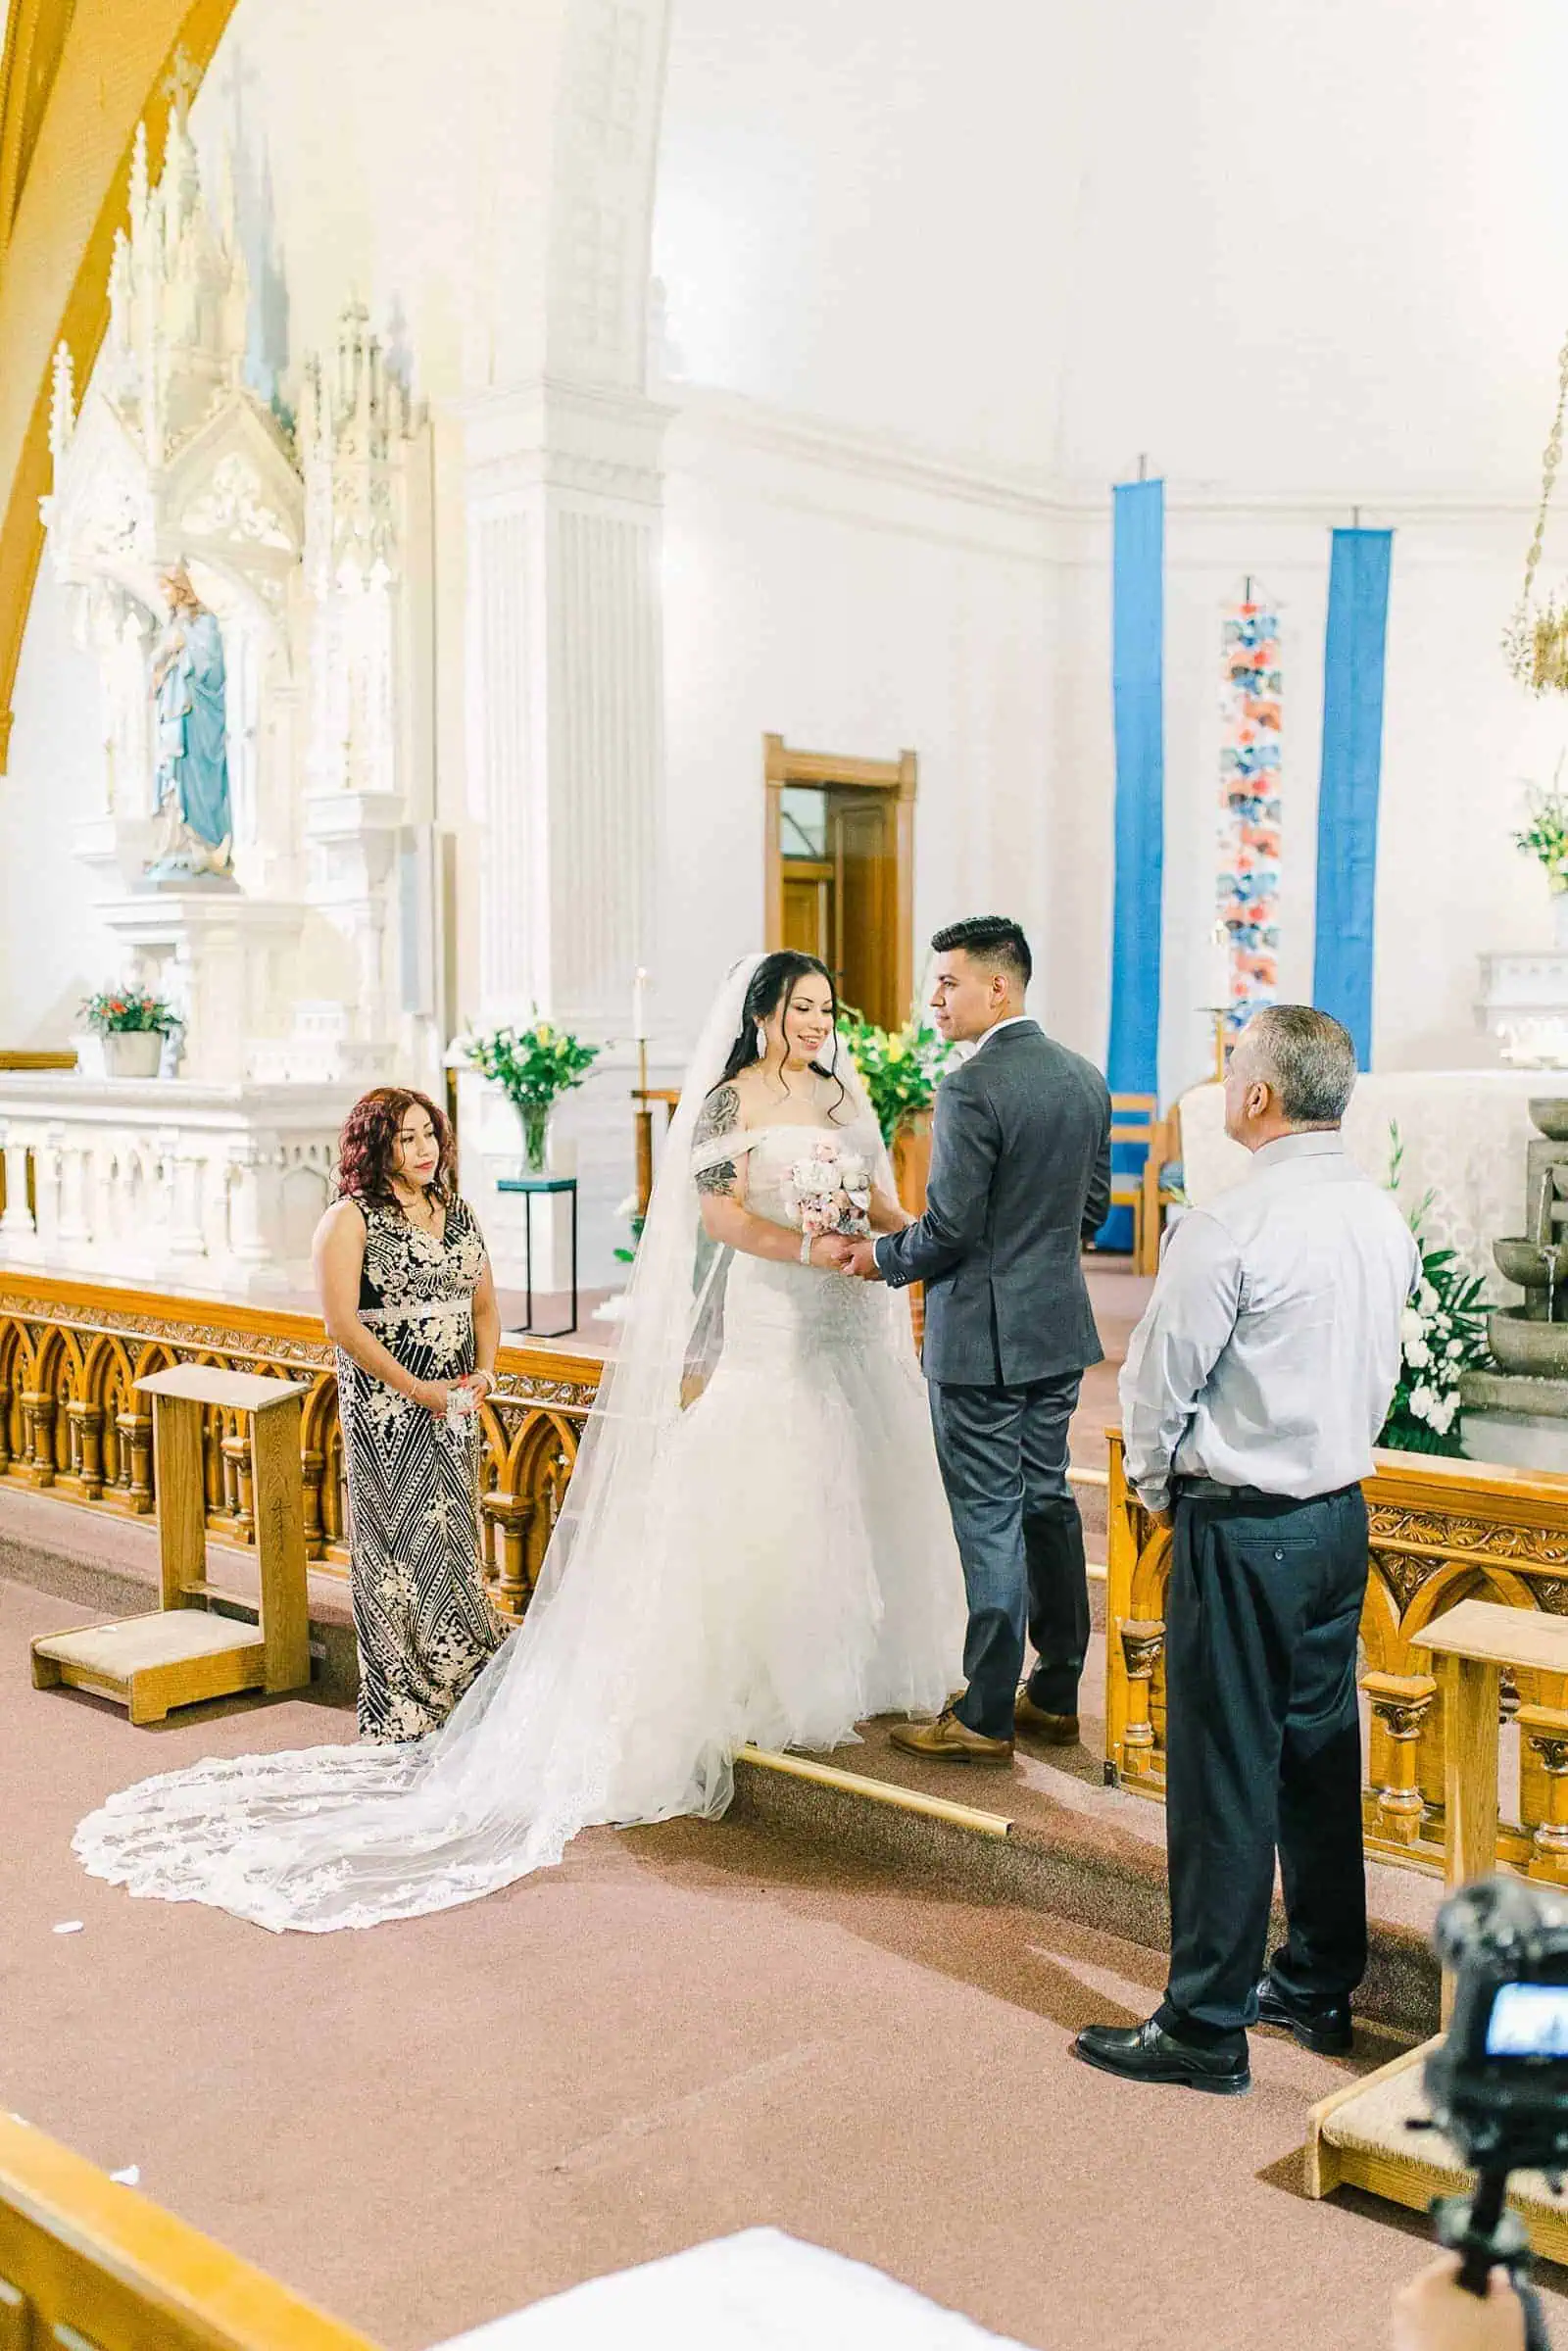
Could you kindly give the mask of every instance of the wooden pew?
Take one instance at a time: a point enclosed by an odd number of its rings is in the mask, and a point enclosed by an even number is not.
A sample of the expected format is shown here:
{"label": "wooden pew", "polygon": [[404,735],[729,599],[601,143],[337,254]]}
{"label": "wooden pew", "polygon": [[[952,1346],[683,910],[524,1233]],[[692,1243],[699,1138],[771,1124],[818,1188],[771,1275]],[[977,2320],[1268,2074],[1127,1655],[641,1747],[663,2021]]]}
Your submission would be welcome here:
{"label": "wooden pew", "polygon": [[244,2261],[16,2117],[0,2114],[0,2351],[378,2351],[370,2339],[329,2318]]}
{"label": "wooden pew", "polygon": [[[1445,1707],[1446,1888],[1450,1893],[1494,1870],[1498,1837],[1498,1727],[1501,1673],[1510,1668],[1568,1674],[1568,1624],[1544,1612],[1471,1598],[1426,1627],[1418,1646],[1436,1659]],[[1442,2044],[1442,2033],[1320,2100],[1309,2112],[1303,2168],[1306,2193],[1318,2199],[1348,2185],[1417,2211],[1426,2211],[1435,2196],[1470,2191],[1471,2182],[1455,2148],[1433,2128],[1423,2086],[1423,2063]],[[1568,2258],[1568,2194],[1539,2174],[1526,2172],[1510,2180],[1509,2201],[1524,2221],[1535,2252],[1560,2263]],[[1451,2017],[1454,1981],[1446,1969],[1443,1984],[1443,2022]]]}

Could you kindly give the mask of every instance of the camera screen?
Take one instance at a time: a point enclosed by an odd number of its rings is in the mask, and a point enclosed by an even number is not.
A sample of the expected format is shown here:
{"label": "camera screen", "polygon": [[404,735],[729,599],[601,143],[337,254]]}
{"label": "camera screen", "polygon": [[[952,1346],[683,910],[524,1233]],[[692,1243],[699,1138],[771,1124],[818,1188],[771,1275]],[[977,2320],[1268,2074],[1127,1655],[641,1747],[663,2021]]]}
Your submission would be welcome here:
{"label": "camera screen", "polygon": [[1538,2057],[1568,2058],[1568,1984],[1515,1982],[1498,1988],[1488,2023],[1486,2044],[1487,2056],[1509,2058]]}

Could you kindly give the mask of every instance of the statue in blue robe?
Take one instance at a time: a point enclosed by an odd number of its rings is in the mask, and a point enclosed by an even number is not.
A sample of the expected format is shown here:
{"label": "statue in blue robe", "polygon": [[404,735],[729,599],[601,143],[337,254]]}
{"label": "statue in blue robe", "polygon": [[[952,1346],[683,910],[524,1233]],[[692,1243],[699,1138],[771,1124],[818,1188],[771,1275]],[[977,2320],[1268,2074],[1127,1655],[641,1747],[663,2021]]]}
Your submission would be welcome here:
{"label": "statue in blue robe", "polygon": [[224,659],[219,621],[202,603],[182,563],[163,575],[171,617],[155,654],[153,672],[156,725],[159,836],[155,857],[146,868],[147,879],[161,881],[230,875],[232,826],[227,769]]}

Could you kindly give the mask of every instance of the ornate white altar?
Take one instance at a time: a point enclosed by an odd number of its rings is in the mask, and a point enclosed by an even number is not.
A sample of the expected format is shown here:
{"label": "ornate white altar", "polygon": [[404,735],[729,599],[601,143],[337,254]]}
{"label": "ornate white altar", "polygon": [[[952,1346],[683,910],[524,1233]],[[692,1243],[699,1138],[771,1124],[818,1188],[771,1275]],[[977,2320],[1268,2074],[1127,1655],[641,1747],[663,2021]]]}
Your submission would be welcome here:
{"label": "ornate white altar", "polygon": [[[305,364],[295,418],[270,407],[244,381],[249,286],[232,220],[208,209],[182,106],[175,105],[159,181],[151,183],[144,129],[133,150],[128,224],[115,243],[109,336],[78,413],[69,351],[57,355],[51,426],[54,489],[44,503],[50,561],[73,592],[78,640],[96,655],[106,720],[94,813],[74,834],[74,853],[103,888],[96,911],[123,946],[122,969],[102,976],[150,988],[175,1004],[183,1026],[158,1081],[108,1084],[93,1039],[78,1040],[79,1073],[10,1081],[0,1091],[0,1139],[9,1171],[0,1258],[263,1293],[302,1283],[341,1116],[363,1086],[393,1073],[436,1084],[444,1033],[431,939],[429,553],[423,425],[358,307],[345,309],[335,352]],[[222,637],[233,876],[150,886],[144,876],[159,829],[149,655],[163,625],[160,574],[182,562]]]}
{"label": "ornate white altar", "polygon": [[1481,956],[1481,996],[1476,1008],[1479,1025],[1500,1042],[1504,1058],[1513,1065],[1551,1068],[1568,1064],[1568,950],[1560,949],[1526,954],[1496,953]]}

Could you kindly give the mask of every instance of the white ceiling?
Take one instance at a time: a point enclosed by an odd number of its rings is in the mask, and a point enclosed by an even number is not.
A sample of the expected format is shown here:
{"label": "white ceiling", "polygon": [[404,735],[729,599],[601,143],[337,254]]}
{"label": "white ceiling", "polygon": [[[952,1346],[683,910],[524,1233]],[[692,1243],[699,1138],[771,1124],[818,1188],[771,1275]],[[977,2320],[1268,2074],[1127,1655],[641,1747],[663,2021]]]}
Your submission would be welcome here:
{"label": "white ceiling", "polygon": [[1170,475],[1269,489],[1532,488],[1549,416],[1556,351],[1568,318],[1568,194],[1558,97],[1568,80],[1568,15],[1555,0],[1518,0],[1504,23],[1481,0],[793,0],[788,12],[726,0],[675,0],[655,244],[674,342],[689,375],[834,417],[1097,478],[1130,467],[1141,448]]}

